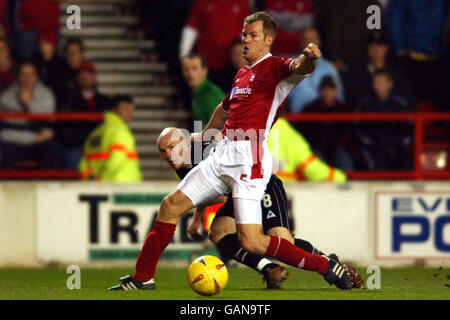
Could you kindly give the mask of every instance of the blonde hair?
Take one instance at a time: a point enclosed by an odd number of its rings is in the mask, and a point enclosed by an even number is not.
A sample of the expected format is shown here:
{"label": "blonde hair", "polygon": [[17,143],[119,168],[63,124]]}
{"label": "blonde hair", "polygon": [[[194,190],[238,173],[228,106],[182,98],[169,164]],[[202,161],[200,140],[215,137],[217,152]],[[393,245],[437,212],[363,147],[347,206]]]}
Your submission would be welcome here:
{"label": "blonde hair", "polygon": [[258,21],[262,21],[263,23],[263,29],[264,35],[268,35],[268,34],[275,38],[277,30],[277,25],[275,21],[271,15],[264,11],[260,11],[246,17],[244,20],[244,24],[247,24],[252,23]]}

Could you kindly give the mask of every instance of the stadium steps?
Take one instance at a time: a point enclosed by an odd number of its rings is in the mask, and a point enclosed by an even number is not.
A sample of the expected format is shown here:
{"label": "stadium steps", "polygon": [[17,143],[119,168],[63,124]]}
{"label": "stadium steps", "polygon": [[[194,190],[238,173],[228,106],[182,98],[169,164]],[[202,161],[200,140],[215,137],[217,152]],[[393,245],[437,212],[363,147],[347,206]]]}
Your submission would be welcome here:
{"label": "stadium steps", "polygon": [[[120,17],[104,15],[106,16],[96,15],[91,15],[83,16],[83,10],[82,13],[82,17],[81,21],[82,25],[86,26],[103,25],[128,25],[132,26],[138,24],[138,18],[133,16],[118,16]],[[61,25],[65,25],[67,16],[61,16],[59,20]]]}
{"label": "stadium steps", "polygon": [[161,96],[145,95],[141,95],[143,96],[135,96],[134,101],[136,106],[142,108],[157,109],[157,107],[162,107],[168,103],[169,103],[167,97]]}
{"label": "stadium steps", "polygon": [[[156,143],[157,137],[162,129],[168,126],[183,126],[190,115],[188,111],[177,109],[177,90],[171,86],[168,77],[168,66],[158,60],[157,46],[153,40],[142,39],[142,33],[138,29],[139,19],[133,12],[133,0],[63,0],[60,5],[60,28],[62,37],[78,37],[82,39],[85,47],[85,58],[93,62],[97,70],[99,91],[106,95],[125,94],[133,96],[136,105],[135,118],[129,125],[135,135],[141,167],[144,179],[174,179],[174,174],[160,158]],[[67,30],[66,25],[67,14],[66,10],[69,5],[78,5],[81,9],[81,30]]]}
{"label": "stadium steps", "polygon": [[125,37],[130,33],[127,33],[127,29],[123,26],[106,26],[108,27],[100,26],[88,27],[82,26],[81,29],[69,30],[64,26],[60,28],[60,33],[64,38],[69,36],[74,37],[78,37],[82,39],[87,38],[109,38],[113,37],[116,38]]}
{"label": "stadium steps", "polygon": [[141,84],[154,83],[155,77],[150,74],[134,74],[132,73],[125,76],[123,74],[115,72],[108,73],[103,71],[98,77],[98,82],[100,85],[115,84]]}
{"label": "stadium steps", "polygon": [[[114,1],[104,0],[99,1],[83,0],[76,0],[72,1],[70,0],[68,1],[64,1],[60,3],[60,24],[65,26],[65,18],[68,16],[67,12],[67,8],[72,5],[78,5],[81,9],[82,20],[85,13],[103,15],[119,14],[121,10],[121,6],[126,2],[122,1]],[[61,20],[63,21],[61,24]]]}
{"label": "stadium steps", "polygon": [[177,92],[176,89],[170,86],[162,86],[154,87],[156,86],[134,85],[129,85],[125,86],[120,84],[115,84],[109,85],[99,85],[99,90],[105,94],[109,95],[120,94],[130,94],[134,96],[143,95],[165,95],[167,96],[175,94]]}
{"label": "stadium steps", "polygon": [[[155,43],[150,40],[138,40],[122,39],[118,40],[114,39],[106,39],[101,41],[90,39],[86,39],[84,42],[84,46],[88,51],[92,50],[96,50],[113,49],[117,50],[122,49],[134,49],[132,50],[142,49],[151,50],[155,48]],[[111,64],[105,66],[109,67]]]}
{"label": "stadium steps", "polygon": [[96,50],[91,49],[85,53],[85,58],[89,60],[105,60],[112,61],[123,60],[125,61],[134,60],[138,61],[141,57],[141,53],[139,51],[135,50],[120,49],[114,50],[116,49]]}
{"label": "stadium steps", "polygon": [[132,62],[123,62],[119,64],[115,63],[103,62],[97,62],[96,65],[97,71],[101,72],[104,71],[108,71],[113,70],[123,72],[143,73],[147,73],[166,72],[167,70],[167,65],[163,63],[157,62],[138,62],[140,63]]}

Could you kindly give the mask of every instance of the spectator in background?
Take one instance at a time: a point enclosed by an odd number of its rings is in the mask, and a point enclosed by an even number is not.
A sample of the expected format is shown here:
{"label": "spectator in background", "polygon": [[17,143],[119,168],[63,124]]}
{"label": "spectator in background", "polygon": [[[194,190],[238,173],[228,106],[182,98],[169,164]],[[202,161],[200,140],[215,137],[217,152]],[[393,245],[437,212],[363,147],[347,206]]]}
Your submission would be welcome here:
{"label": "spectator in background", "polygon": [[160,53],[159,57],[162,61],[167,63],[169,73],[173,81],[178,84],[182,82],[179,62],[180,60],[179,47],[182,29],[188,17],[193,0],[168,0],[160,1],[136,0],[137,7],[145,37],[153,39],[157,42],[159,54]]}
{"label": "spectator in background", "polygon": [[[302,123],[300,131],[304,134],[305,137],[310,143],[314,152],[322,159],[326,162],[331,164],[346,171],[353,171],[355,167],[353,160],[348,149],[351,139],[352,126],[346,123],[326,122],[314,122],[312,123]],[[346,112],[351,111],[348,107],[340,102],[338,98],[338,89],[334,79],[330,76],[324,76],[319,87],[319,97],[303,109],[303,113],[317,113],[340,112]]]}
{"label": "spectator in background", "polygon": [[[344,89],[338,73],[332,63],[327,60],[323,55],[316,62],[313,74],[312,73],[293,89],[287,98],[286,109],[287,107],[288,112],[297,113],[302,111],[305,106],[315,100],[319,95],[319,86],[322,80],[325,76],[329,76],[333,78],[338,90],[337,98],[342,102],[344,101]],[[321,37],[316,29],[311,28],[304,31],[301,43],[301,48],[305,48],[309,43],[313,43],[321,47]]]}
{"label": "spectator in background", "polygon": [[[37,168],[53,168],[57,167],[57,145],[54,139],[54,132],[50,124],[43,122],[35,122],[24,120],[4,120],[0,132],[0,137],[3,162],[2,166],[5,168],[14,168],[19,160],[30,160],[37,161]],[[55,99],[53,93],[39,81],[39,79],[36,67],[31,62],[23,62],[18,69],[17,82],[10,86],[0,97],[0,112],[9,112],[34,114],[41,113],[53,113],[55,110]]]}
{"label": "spectator in background", "polygon": [[8,18],[7,14],[8,10],[7,6],[8,6],[7,0],[0,0],[0,37],[4,37],[9,30],[8,23]]}
{"label": "spectator in background", "polygon": [[344,77],[345,83],[347,103],[354,104],[360,101],[365,96],[369,94],[372,88],[372,77],[376,70],[386,69],[393,76],[394,86],[393,91],[408,99],[409,102],[412,106],[415,102],[415,94],[412,90],[401,67],[388,58],[388,52],[389,48],[387,42],[380,32],[374,30],[370,35],[367,41],[367,58],[363,61],[358,63],[351,67],[349,73]]}
{"label": "spectator in background", "polygon": [[225,97],[225,93],[207,78],[208,70],[205,59],[201,56],[196,54],[191,54],[182,59],[181,63],[183,76],[192,93],[192,116],[194,121],[202,121],[202,125],[205,126],[210,119],[217,106]]}
{"label": "spectator in background", "polygon": [[21,0],[18,9],[18,31],[16,41],[16,48],[18,56],[20,60],[32,58],[38,51],[37,43],[38,37],[41,32],[48,32],[52,33],[56,36],[59,30],[59,0]]}
{"label": "spectator in background", "polygon": [[273,173],[284,181],[303,179],[311,181],[323,181],[346,182],[346,174],[339,169],[331,167],[320,159],[312,152],[308,142],[285,118],[279,117],[269,134],[267,145],[273,157]]}
{"label": "spectator in background", "polygon": [[15,81],[15,77],[13,67],[14,69],[14,63],[12,59],[10,49],[7,42],[4,38],[0,38],[0,93],[6,89]]}
{"label": "spectator in background", "polygon": [[386,11],[386,28],[393,51],[401,60],[419,100],[431,100],[439,107],[448,107],[448,101],[447,97],[448,85],[447,70],[448,62],[444,60],[445,42],[445,20],[448,2],[444,0],[391,0]]}
{"label": "spectator in background", "polygon": [[339,72],[344,71],[349,64],[359,60],[364,56],[365,42],[370,31],[367,27],[367,19],[369,16],[367,13],[367,8],[372,5],[380,5],[379,1],[375,0],[341,0],[335,1],[331,0],[315,1],[316,19],[316,26],[323,37],[323,48],[321,48],[323,54],[339,68]]}
{"label": "spectator in background", "polygon": [[233,80],[238,70],[248,63],[243,56],[243,44],[240,39],[236,39],[232,44],[229,51],[230,53],[230,57],[224,68],[220,70],[212,76],[211,75],[211,80],[221,88],[224,92],[228,92],[231,88],[233,84]]}
{"label": "spectator in background", "polygon": [[[372,170],[407,170],[412,168],[411,153],[409,149],[412,138],[412,131],[411,126],[403,122],[379,123],[370,123],[366,122],[358,125],[357,132],[357,136],[362,144],[362,157],[366,160],[367,169]],[[373,80],[373,92],[362,99],[355,110],[361,112],[407,112],[413,110],[411,106],[406,99],[393,92],[393,86],[394,84],[392,75],[387,70],[379,70],[374,73]]]}
{"label": "spectator in background", "polygon": [[65,100],[67,95],[75,88],[76,84],[76,79],[78,71],[80,65],[83,60],[83,55],[84,47],[82,41],[78,38],[68,38],[65,44],[64,49],[64,63],[58,73],[58,83],[55,89],[57,95],[58,105],[63,104]]}
{"label": "spectator in background", "polygon": [[192,50],[195,44],[195,52],[205,57],[208,68],[213,71],[223,68],[229,57],[229,47],[237,37],[240,37],[244,19],[249,13],[249,7],[246,0],[196,0],[193,4],[188,21],[182,31],[180,46],[180,58],[187,56]]}
{"label": "spectator in background", "polygon": [[44,83],[52,89],[55,93],[58,89],[60,81],[60,74],[64,67],[64,61],[57,55],[56,50],[56,36],[51,32],[41,32],[39,36],[39,52],[35,58],[40,77]]}
{"label": "spectator in background", "polygon": [[82,179],[90,179],[102,181],[121,182],[137,182],[141,181],[141,172],[139,166],[138,156],[136,152],[135,139],[128,125],[133,118],[135,106],[130,96],[118,96],[113,99],[110,111],[105,113],[104,121],[88,137],[84,145],[84,154],[79,164],[79,171]]}
{"label": "spectator in background", "polygon": [[[68,92],[67,98],[63,104],[57,110],[61,112],[81,112],[86,113],[90,112],[94,113],[103,112],[108,108],[109,103],[109,99],[100,93],[96,88],[96,83],[97,79],[94,65],[89,62],[82,62],[79,66],[77,75],[75,88]],[[58,139],[64,151],[64,167],[67,169],[75,169],[81,157],[83,144],[89,134],[98,124],[98,122],[92,121],[86,121],[84,122],[69,122],[61,123],[58,127]]]}
{"label": "spectator in background", "polygon": [[301,47],[302,39],[302,32],[306,29],[312,28],[314,23],[314,12],[313,5],[311,0],[265,0],[263,5],[264,11],[268,12],[276,21],[278,26],[276,38],[271,51],[276,55],[292,57],[297,57],[299,52],[305,47]]}

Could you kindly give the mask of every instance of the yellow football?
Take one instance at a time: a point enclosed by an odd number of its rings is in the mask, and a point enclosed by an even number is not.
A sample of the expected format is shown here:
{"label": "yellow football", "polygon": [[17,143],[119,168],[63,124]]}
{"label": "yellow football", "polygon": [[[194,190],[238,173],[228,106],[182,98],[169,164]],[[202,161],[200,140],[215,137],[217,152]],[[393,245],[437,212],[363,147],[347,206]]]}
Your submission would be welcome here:
{"label": "yellow football", "polygon": [[191,263],[187,272],[187,280],[191,288],[200,295],[209,296],[215,295],[225,288],[228,280],[228,273],[227,268],[223,262],[217,257],[209,255],[205,255],[198,258]]}

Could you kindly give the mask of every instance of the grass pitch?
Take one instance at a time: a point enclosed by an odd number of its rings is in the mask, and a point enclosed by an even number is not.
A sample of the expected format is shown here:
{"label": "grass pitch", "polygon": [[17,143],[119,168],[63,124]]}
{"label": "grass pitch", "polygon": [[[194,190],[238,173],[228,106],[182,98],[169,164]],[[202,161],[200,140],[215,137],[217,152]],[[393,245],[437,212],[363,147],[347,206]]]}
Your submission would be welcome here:
{"label": "grass pitch", "polygon": [[[450,269],[413,268],[387,269],[381,269],[381,290],[361,290],[341,291],[334,287],[329,286],[320,276],[311,272],[290,268],[290,277],[284,284],[282,290],[270,291],[266,290],[260,276],[254,271],[247,268],[229,268],[229,281],[227,287],[217,295],[212,297],[203,297],[198,295],[190,289],[186,281],[186,268],[157,268],[156,283],[157,289],[153,291],[130,291],[111,292],[106,290],[107,287],[117,284],[119,277],[130,273],[132,269],[81,269],[81,290],[69,290],[66,286],[68,275],[65,269],[0,269],[0,299],[65,299],[76,300],[80,299],[93,300],[99,299],[140,300],[152,299],[163,300],[167,299],[176,300],[208,300],[212,299],[225,300],[243,299],[262,300],[333,299],[450,299]],[[363,269],[358,269],[359,273],[363,274],[365,279],[369,276]]]}

